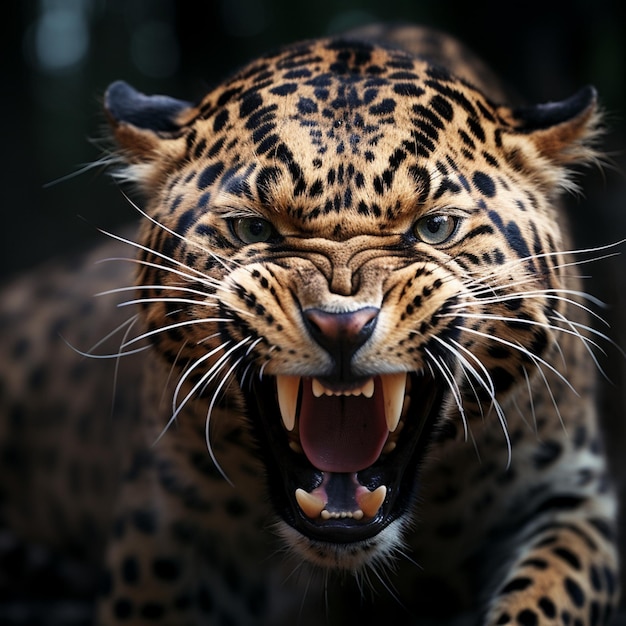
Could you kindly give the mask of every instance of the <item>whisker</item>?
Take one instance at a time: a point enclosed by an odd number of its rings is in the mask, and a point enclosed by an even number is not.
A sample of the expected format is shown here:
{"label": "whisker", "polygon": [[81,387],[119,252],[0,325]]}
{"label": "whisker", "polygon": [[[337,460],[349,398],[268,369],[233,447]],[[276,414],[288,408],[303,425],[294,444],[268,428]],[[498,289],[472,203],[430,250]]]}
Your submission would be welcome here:
{"label": "whisker", "polygon": [[[247,340],[243,341],[232,347],[215,363],[211,367],[192,388],[182,401],[176,406],[177,398],[184,381],[190,376],[193,371],[214,354],[226,346],[221,346],[200,358],[185,373],[177,385],[173,399],[173,412],[167,423],[152,445],[157,445],[175,421],[190,399],[195,395],[198,390],[206,386],[217,374],[226,363],[229,355],[243,343]],[[215,464],[216,468],[229,483],[232,484],[222,470],[214,455],[210,445],[209,450],[212,460]]]}
{"label": "whisker", "polygon": [[191,390],[179,404],[178,399],[181,390],[185,383],[196,369],[216,354],[227,347],[229,343],[225,343],[216,347],[194,361],[194,362],[181,376],[172,395],[172,416],[168,425],[173,422],[191,397],[195,394],[197,390],[201,388],[207,378],[211,376],[213,369],[221,362],[219,360],[209,368],[209,370],[201,377],[199,382],[194,385]]}
{"label": "whisker", "polygon": [[508,453],[507,469],[510,465],[511,461],[511,446],[509,438],[506,417],[504,411],[501,406],[496,397],[496,391],[490,376],[485,367],[478,358],[457,342],[454,343],[471,356],[478,363],[485,373],[486,379],[482,378],[468,360],[457,350],[436,336],[436,340],[459,359],[464,368],[468,369],[478,383],[483,387],[490,397],[491,401],[491,407],[495,410],[502,428],[503,432],[508,443],[507,447]]}
{"label": "whisker", "polygon": [[[114,414],[115,403],[115,399],[117,394],[117,390],[119,371],[121,355],[116,359],[115,363],[113,375],[113,393],[111,409],[111,418]],[[132,323],[128,324],[121,341],[120,348],[126,340],[131,331],[135,324],[138,320],[138,316],[134,316]]]}
{"label": "whisker", "polygon": [[[59,335],[64,342],[74,351],[83,356],[92,357],[97,357],[92,352],[120,332],[127,326],[132,326],[137,320],[139,316],[135,314],[123,322],[121,324],[111,331],[97,342],[91,346],[87,352],[82,352],[76,348],[66,339],[61,335]],[[114,353],[113,357],[118,356]]]}
{"label": "whisker", "polygon": [[68,181],[94,169],[99,168],[105,169],[106,168],[117,161],[116,157],[112,155],[105,155],[92,162],[82,165],[76,170],[53,180],[42,185],[42,189],[47,189],[57,185]]}
{"label": "whisker", "polygon": [[604,324],[608,326],[608,322],[598,314],[590,308],[575,300],[557,294],[565,293],[565,294],[578,296],[587,300],[599,307],[603,307],[604,303],[598,299],[584,292],[572,290],[558,290],[551,289],[543,290],[507,293],[503,295],[496,295],[490,298],[481,298],[479,292],[472,292],[471,295],[481,299],[475,300],[465,300],[450,306],[451,309],[465,308],[471,306],[484,306],[522,299],[539,299],[554,300],[567,303],[581,309],[594,317]]}
{"label": "whisker", "polygon": [[[522,370],[524,375],[530,408],[532,421],[532,428],[536,433],[538,428],[533,395],[529,374],[525,366],[522,366]],[[531,429],[531,426],[518,403],[517,399],[514,395],[513,402],[522,421]]]}
{"label": "whisker", "polygon": [[[210,419],[217,399],[223,387],[235,370],[240,364],[244,357],[239,357],[224,376],[217,387],[213,395],[207,414],[205,429],[205,438],[208,450],[212,460],[219,472],[230,485],[234,487],[234,485],[222,469],[215,455],[210,442]],[[231,351],[245,344],[250,338],[246,338],[233,347]]]}
{"label": "whisker", "polygon": [[149,290],[152,291],[168,291],[188,293],[210,298],[219,298],[215,293],[197,290],[188,287],[161,285],[156,284],[152,285],[142,284],[115,288],[99,292],[93,296],[98,297],[123,293]]}
{"label": "whisker", "polygon": [[[172,235],[182,241],[200,249],[202,252],[206,253],[210,256],[227,270],[231,270],[233,266],[237,266],[238,264],[231,260],[223,258],[196,242],[189,239],[164,225],[141,209],[137,204],[132,201],[129,196],[122,191],[121,193],[133,208],[145,218],[166,232]],[[226,262],[230,263],[230,267]]]}
{"label": "whisker", "polygon": [[219,302],[204,302],[200,300],[171,297],[153,297],[151,298],[138,298],[117,303],[116,306],[120,308],[139,304],[160,303],[173,303],[188,304],[196,306],[212,308],[219,308],[220,304]]}
{"label": "whisker", "polygon": [[376,578],[391,597],[400,607],[405,608],[404,604],[400,599],[396,590],[388,579],[385,579],[382,575],[378,570],[375,565],[370,565],[369,569]]}
{"label": "whisker", "polygon": [[[142,260],[123,257],[111,257],[111,258],[100,260],[99,263],[109,261],[124,261],[131,262],[169,272],[197,282],[196,278],[178,270]],[[154,288],[160,289],[165,291],[174,290],[179,290],[200,295],[206,298],[213,298],[223,305],[226,303],[222,300],[217,293],[205,292],[181,286],[173,286],[155,285]],[[151,289],[153,286],[129,286],[111,290],[95,295],[105,295],[115,293],[118,291],[130,291],[134,289]],[[252,312],[227,304],[228,308],[241,316],[248,317],[253,317]],[[214,285],[206,281],[200,281],[214,287],[218,291],[222,291],[230,294],[230,290],[221,283],[216,281]],[[199,304],[209,306],[209,303],[204,303],[197,300],[191,300],[191,304]],[[144,300],[129,301],[130,305],[149,300],[143,299]],[[122,303],[117,305],[120,306],[125,305]],[[175,301],[172,297],[170,300]]]}
{"label": "whisker", "polygon": [[166,398],[167,393],[170,386],[171,381],[174,374],[181,355],[183,351],[187,345],[187,341],[184,341],[181,345],[171,366],[166,380],[164,385],[159,404],[159,407],[161,407],[165,404]]}
{"label": "whisker", "polygon": [[[487,314],[455,313],[457,314],[441,314],[440,317],[454,317],[456,318],[490,320],[508,322],[512,322],[545,329],[570,335],[582,340],[586,343],[591,344],[599,350],[604,352],[600,346],[590,338],[572,330],[551,324],[535,320]],[[590,327],[573,322],[569,322],[575,326],[580,326],[597,336],[610,342],[611,340],[602,333]]]}
{"label": "whisker", "polygon": [[90,352],[81,351],[81,350],[74,346],[62,336],[60,337],[68,347],[81,356],[91,359],[107,360],[108,359],[118,359],[121,357],[128,356],[142,352],[151,348],[153,346],[149,345],[143,346],[132,350],[122,351],[121,350],[115,353],[105,354],[94,354]]}
{"label": "whisker", "polygon": [[196,345],[201,345],[211,340],[221,336],[221,332],[217,331],[217,332],[211,334],[204,337],[196,342]]}
{"label": "whisker", "polygon": [[[481,276],[481,280],[487,280],[491,278],[496,278],[504,272],[530,261],[560,256],[567,257],[565,256],[576,257],[585,254],[590,254],[600,252],[623,245],[626,241],[626,238],[616,242],[602,246],[562,251],[553,251],[534,254],[508,261],[497,268],[490,274]],[[607,259],[620,255],[619,251],[609,254],[587,259],[577,259],[556,265],[553,269],[562,269],[568,267],[575,266]]]}
{"label": "whisker", "polygon": [[[211,277],[205,275],[201,273],[196,274],[196,275],[170,267],[145,260],[132,257],[108,257],[96,261],[95,264],[99,264],[111,262],[124,262],[131,263],[160,270],[180,277],[195,283],[205,284],[216,289],[225,289],[224,284]],[[160,255],[165,260],[176,264],[184,268],[189,267],[164,255]],[[146,248],[147,251],[154,252],[150,249]],[[188,268],[194,271],[193,268]],[[158,255],[156,252],[154,254]]]}
{"label": "whisker", "polygon": [[520,352],[530,358],[535,364],[540,363],[542,364],[550,370],[564,382],[568,388],[578,396],[579,394],[565,376],[549,363],[543,359],[539,358],[523,346],[519,344],[506,340],[500,337],[495,336],[464,326],[455,326],[458,330],[474,334],[512,348]]}
{"label": "whisker", "polygon": [[[597,369],[604,378],[610,383],[612,382],[600,364],[595,354],[587,342],[585,338],[575,326],[578,326],[557,312],[555,314],[563,323],[568,324],[574,333],[578,336],[590,357],[593,361]],[[611,343],[624,355],[624,353],[618,345],[612,342]],[[583,325],[577,325],[585,330],[587,328]],[[600,349],[601,352],[606,355],[604,350]]]}
{"label": "whisker", "polygon": [[201,324],[216,323],[232,323],[233,320],[228,318],[201,318],[197,319],[187,320],[158,328],[144,333],[124,343],[124,348],[132,344],[160,333],[186,326]]}
{"label": "whisker", "polygon": [[[535,356],[531,356],[531,358],[535,364],[536,368],[544,383],[544,385],[549,395],[557,416],[564,432],[567,433],[567,430],[563,419],[557,402],[555,398],[550,385],[543,370],[538,362],[538,358]],[[568,382],[564,377],[561,377],[568,385],[574,392],[578,397],[579,395]]]}
{"label": "whisker", "polygon": [[468,437],[468,428],[460,391],[454,377],[445,363],[441,360],[435,357],[429,349],[425,347],[424,351],[429,357],[429,362],[435,365],[440,372],[450,389],[460,414],[463,424],[465,441]]}
{"label": "whisker", "polygon": [[[137,249],[155,256],[175,265],[191,272],[193,274],[186,274],[193,280],[204,279],[210,282],[212,279],[202,272],[160,252],[132,240],[103,229],[99,228],[97,230],[106,236]],[[119,257],[112,257],[98,262],[98,263],[107,261],[116,260],[132,261],[145,264],[150,263],[139,259]],[[164,266],[153,264],[154,267],[168,271],[174,268],[168,268]]]}
{"label": "whisker", "polygon": [[[481,415],[483,412],[482,405],[479,399],[475,385],[470,376],[472,372],[477,379],[478,377],[471,365],[458,351],[450,346],[439,337],[432,337],[445,349],[450,352],[455,356],[459,363],[463,372],[465,379],[471,388],[474,396],[481,411]],[[485,386],[484,385],[481,380],[481,386]]]}

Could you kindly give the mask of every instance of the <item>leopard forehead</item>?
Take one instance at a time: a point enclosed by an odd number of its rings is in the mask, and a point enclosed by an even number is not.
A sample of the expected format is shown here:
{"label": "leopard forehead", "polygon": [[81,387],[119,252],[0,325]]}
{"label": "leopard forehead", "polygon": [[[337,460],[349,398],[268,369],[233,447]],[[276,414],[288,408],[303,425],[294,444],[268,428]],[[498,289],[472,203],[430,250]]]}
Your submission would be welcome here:
{"label": "leopard forehead", "polygon": [[[320,222],[328,233],[349,229],[346,219],[375,221],[378,231],[415,218],[415,208],[427,202],[474,206],[483,198],[494,193],[495,184],[487,172],[497,167],[502,123],[493,106],[481,93],[445,70],[402,52],[353,41],[324,40],[291,48],[275,56],[261,58],[209,94],[188,114],[183,127],[184,155],[178,160],[181,174],[172,181],[171,202],[177,201],[181,183],[197,189],[197,206],[225,206],[231,209],[249,208],[278,213],[301,229],[314,228],[319,235]],[[354,234],[363,231],[361,222]]]}

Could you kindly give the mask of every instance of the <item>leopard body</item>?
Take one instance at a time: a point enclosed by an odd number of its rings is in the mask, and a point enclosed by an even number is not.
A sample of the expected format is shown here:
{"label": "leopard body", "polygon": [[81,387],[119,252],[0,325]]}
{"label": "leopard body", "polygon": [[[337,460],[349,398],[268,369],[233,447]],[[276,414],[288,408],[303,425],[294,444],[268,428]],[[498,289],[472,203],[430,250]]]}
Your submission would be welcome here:
{"label": "leopard body", "polygon": [[510,108],[504,91],[484,67],[449,38],[414,27],[377,27],[340,37],[304,42],[257,59],[194,104],[162,96],[144,96],[120,81],[110,87],[104,100],[116,145],[117,178],[134,186],[133,204],[141,216],[140,232],[122,236],[72,267],[56,267],[8,287],[2,299],[4,377],[0,431],[2,522],[13,531],[103,567],[95,624],[332,624],[367,618],[409,623],[518,624],[607,624],[618,597],[614,498],[607,472],[594,401],[594,343],[560,198],[572,186],[571,167],[594,161],[599,121],[595,92],[588,88],[562,103]]}

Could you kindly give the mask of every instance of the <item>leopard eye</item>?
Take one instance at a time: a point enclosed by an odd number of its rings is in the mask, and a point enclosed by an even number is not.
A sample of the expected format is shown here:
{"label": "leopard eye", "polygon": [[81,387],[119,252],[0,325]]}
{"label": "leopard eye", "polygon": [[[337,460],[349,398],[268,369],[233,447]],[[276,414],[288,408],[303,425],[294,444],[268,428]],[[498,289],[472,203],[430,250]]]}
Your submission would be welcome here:
{"label": "leopard eye", "polygon": [[263,243],[269,241],[276,233],[271,223],[265,219],[253,217],[247,218],[239,218],[232,221],[231,226],[234,233],[242,242],[246,244]]}
{"label": "leopard eye", "polygon": [[416,222],[413,228],[413,232],[416,237],[423,242],[432,245],[442,244],[448,241],[455,233],[459,222],[459,218],[454,216],[439,214],[422,217]]}

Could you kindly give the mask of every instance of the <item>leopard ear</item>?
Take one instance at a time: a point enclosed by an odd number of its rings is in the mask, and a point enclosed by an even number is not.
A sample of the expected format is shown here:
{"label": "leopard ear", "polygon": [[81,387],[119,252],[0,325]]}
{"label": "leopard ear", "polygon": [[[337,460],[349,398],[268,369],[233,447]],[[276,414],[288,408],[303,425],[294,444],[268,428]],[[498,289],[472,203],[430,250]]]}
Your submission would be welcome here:
{"label": "leopard ear", "polygon": [[597,92],[589,85],[564,101],[537,105],[509,110],[503,117],[508,120],[517,132],[528,137],[541,155],[556,165],[565,165],[593,161],[597,155],[594,145],[601,131],[601,119],[597,103]]}
{"label": "leopard ear", "polygon": [[193,105],[184,101],[161,95],[148,96],[138,91],[123,81],[118,81],[111,84],[105,93],[104,104],[108,120],[113,130],[115,140],[123,152],[122,157],[125,161],[136,162],[151,158],[151,154],[163,140],[176,138],[180,133],[182,120],[185,111],[189,111]]}

